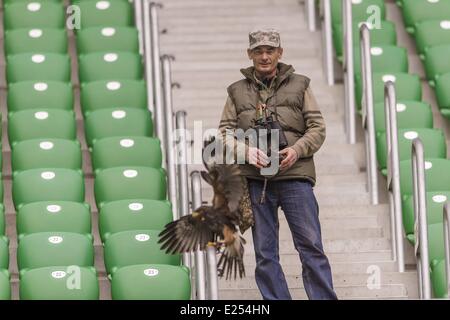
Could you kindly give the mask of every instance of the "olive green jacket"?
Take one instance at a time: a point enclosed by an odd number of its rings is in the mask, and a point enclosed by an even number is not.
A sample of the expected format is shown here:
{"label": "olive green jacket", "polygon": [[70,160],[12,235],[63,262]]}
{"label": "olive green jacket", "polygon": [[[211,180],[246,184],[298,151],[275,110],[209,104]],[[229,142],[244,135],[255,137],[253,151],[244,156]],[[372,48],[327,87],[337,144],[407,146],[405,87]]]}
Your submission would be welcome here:
{"label": "olive green jacket", "polygon": [[[298,153],[298,160],[293,166],[286,170],[280,171],[269,177],[270,180],[293,179],[306,179],[314,185],[316,181],[316,177],[313,156],[319,149],[324,142],[326,133],[324,120],[309,85],[310,81],[308,77],[294,73],[294,67],[279,62],[277,75],[268,87],[256,78],[253,66],[240,71],[246,78],[234,83],[228,87],[228,97],[221,118],[219,129],[223,137],[234,133],[239,128],[245,131],[254,126],[256,117],[256,104],[265,103],[269,112],[275,112],[275,106],[279,121],[288,141],[288,146],[293,148]],[[248,178],[263,179],[259,169],[250,164],[246,163],[241,165],[242,174]],[[235,153],[239,144],[235,144],[235,138],[233,146]],[[240,149],[247,149],[248,143]],[[231,139],[225,140],[228,144]]]}

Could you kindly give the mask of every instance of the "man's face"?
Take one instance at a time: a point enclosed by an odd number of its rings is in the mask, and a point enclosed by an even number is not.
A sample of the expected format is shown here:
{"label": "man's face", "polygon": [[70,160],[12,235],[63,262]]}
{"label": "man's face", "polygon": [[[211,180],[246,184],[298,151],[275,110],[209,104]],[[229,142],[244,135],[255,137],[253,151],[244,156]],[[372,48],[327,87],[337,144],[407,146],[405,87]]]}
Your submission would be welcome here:
{"label": "man's face", "polygon": [[278,62],[282,58],[283,48],[277,48],[269,46],[259,46],[251,50],[247,50],[248,55],[250,60],[253,60],[254,67],[259,74],[264,76],[268,76],[273,74],[277,66]]}

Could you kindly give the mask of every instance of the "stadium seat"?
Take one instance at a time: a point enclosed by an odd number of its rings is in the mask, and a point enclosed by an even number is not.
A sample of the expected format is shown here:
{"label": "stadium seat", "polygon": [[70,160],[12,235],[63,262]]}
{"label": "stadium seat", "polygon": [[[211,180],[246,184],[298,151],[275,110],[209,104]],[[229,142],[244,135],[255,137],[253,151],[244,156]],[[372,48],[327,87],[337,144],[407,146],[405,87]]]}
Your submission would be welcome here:
{"label": "stadium seat", "polygon": [[4,269],[0,269],[0,300],[10,300],[11,298],[11,293],[10,276],[8,271]]}
{"label": "stadium seat", "polygon": [[[386,10],[384,0],[362,0],[358,1],[352,1],[352,17],[354,22],[366,21],[370,18],[373,13],[368,7],[375,6],[380,9],[380,16],[381,20],[385,20],[386,14]],[[342,23],[342,0],[331,0],[331,12],[332,22],[334,25]]]}
{"label": "stadium seat", "polygon": [[450,6],[450,2],[445,0],[432,0],[434,1],[426,0],[417,0],[415,1],[403,1],[402,10],[403,8],[403,17],[404,23],[406,27],[407,32],[414,34],[416,29],[417,24],[423,21],[428,20],[444,20],[449,18]]}
{"label": "stadium seat", "polygon": [[6,63],[6,70],[7,82],[10,83],[22,81],[39,81],[39,82],[52,80],[55,81],[69,82],[71,75],[71,69],[69,56],[67,54],[45,53],[22,53],[24,54],[19,54],[7,56]]}
{"label": "stadium seat", "polygon": [[152,230],[162,230],[166,224],[172,221],[173,217],[171,205],[169,201],[164,201],[141,199],[137,199],[133,200],[125,200],[109,202],[102,207],[99,216],[99,230],[103,243],[107,237],[118,232],[143,229]]}
{"label": "stadium seat", "polygon": [[46,1],[28,3],[21,1],[13,1],[15,2],[8,3],[4,5],[4,26],[5,30],[23,28],[57,28],[64,29],[65,25],[65,14],[62,2]]}
{"label": "stadium seat", "polygon": [[140,55],[128,52],[97,52],[79,56],[79,69],[80,83],[101,80],[133,79],[138,80],[142,78],[142,71],[143,69]]}
{"label": "stadium seat", "polygon": [[96,52],[114,51],[125,52],[127,51],[135,53],[139,53],[139,42],[137,29],[132,27],[103,27],[93,27],[80,30],[77,34],[77,46],[78,54],[86,54]]}
{"label": "stadium seat", "polygon": [[12,112],[31,109],[45,108],[46,109],[55,109],[72,110],[74,101],[72,85],[68,82],[47,81],[43,82],[29,81],[8,84],[7,102],[8,106],[8,111]]}
{"label": "stadium seat", "polygon": [[19,142],[13,147],[11,155],[11,163],[13,171],[21,171],[30,169],[45,168],[53,168],[82,169],[82,157],[80,144],[77,140],[53,139],[33,139]]}
{"label": "stadium seat", "polygon": [[51,266],[22,271],[21,273],[20,284],[20,300],[95,300],[99,299],[99,285],[96,271],[94,267],[64,266]]}
{"label": "stadium seat", "polygon": [[48,28],[44,29],[34,28],[25,28],[21,29],[9,30],[5,32],[5,54],[10,55],[25,53],[56,53],[63,54],[67,53],[68,47],[67,32],[63,29],[56,29]]}
{"label": "stadium seat", "polygon": [[[404,129],[398,130],[399,161],[411,159],[411,147],[413,139],[419,137],[422,141],[424,146],[425,156],[427,158],[446,158],[447,153],[445,136],[441,129],[417,128],[410,128],[408,129]],[[376,136],[377,148],[377,157],[378,163],[384,175],[387,174],[386,168],[387,164],[387,150],[386,133],[382,132]]]}
{"label": "stadium seat", "polygon": [[5,231],[6,225],[4,211],[4,207],[1,203],[0,206],[0,236],[1,236],[5,235]]}
{"label": "stadium seat", "polygon": [[137,166],[158,168],[161,167],[162,159],[160,140],[156,138],[142,137],[110,137],[97,140],[92,150],[92,164],[95,170],[121,166]]}
{"label": "stadium seat", "polygon": [[442,75],[450,72],[450,58],[449,60],[450,52],[450,45],[438,45],[440,46],[435,46],[428,49],[425,54],[425,58],[424,65],[427,77],[431,86],[435,86],[437,79]]}
{"label": "stadium seat", "polygon": [[159,265],[146,265],[136,265],[119,268],[112,276],[111,287],[112,299],[117,300],[189,300],[191,296],[191,289],[189,271],[190,270],[183,266]]}
{"label": "stadium seat", "polygon": [[448,298],[447,278],[446,274],[445,265],[445,260],[441,260],[435,264],[431,271],[431,280],[433,291],[433,296],[436,298]]}
{"label": "stadium seat", "polygon": [[81,171],[58,168],[52,168],[50,169],[34,169],[18,172],[13,175],[12,192],[13,190],[13,200],[16,208],[20,208],[20,206],[29,203],[41,201],[65,201],[84,202],[84,180]]}
{"label": "stadium seat", "polygon": [[450,45],[450,14],[449,16],[449,20],[429,20],[421,22],[417,24],[415,37],[417,50],[421,58],[424,59],[424,54],[430,47],[438,45],[442,45],[446,44]]}
{"label": "stadium seat", "polygon": [[6,271],[9,267],[9,239],[6,237],[2,235],[0,237],[0,269],[6,269]]}
{"label": "stadium seat", "polygon": [[42,232],[40,233],[35,233],[23,236],[19,240],[17,251],[17,262],[19,270],[30,269],[54,266],[74,266],[86,267],[94,265],[94,250],[92,242],[92,237],[76,233],[64,232]]}
{"label": "stadium seat", "polygon": [[132,230],[115,233],[106,238],[104,245],[105,268],[108,274],[112,274],[122,267],[141,264],[157,264],[180,265],[181,261],[181,256],[178,254],[175,255],[167,254],[159,248],[162,246],[158,243],[160,230]]}
{"label": "stadium seat", "polygon": [[102,206],[108,202],[112,201],[130,199],[139,199],[162,200],[166,200],[166,186],[165,171],[161,168],[157,169],[144,167],[114,167],[96,172],[96,176],[94,188],[97,207],[101,209]]}
{"label": "stadium seat", "polygon": [[[379,46],[371,48],[372,73],[380,72],[401,73],[408,73],[408,57],[406,49],[401,47],[393,46]],[[357,46],[355,48],[354,69],[355,75],[361,74],[360,50]]]}
{"label": "stadium seat", "polygon": [[75,202],[63,201],[44,201],[27,204],[19,208],[17,214],[17,233],[20,237],[29,234],[43,232],[68,232],[84,234],[91,234],[91,221],[90,208],[88,204]]}
{"label": "stadium seat", "polygon": [[95,142],[97,140],[108,137],[119,136],[127,137],[128,136],[144,136],[151,137],[153,134],[153,128],[152,119],[150,111],[142,109],[124,108],[118,109],[103,109],[92,112],[88,114],[85,120],[85,124],[86,140],[89,146],[92,146]]}
{"label": "stadium seat", "polygon": [[[431,106],[427,103],[416,101],[398,101],[396,106],[397,114],[397,125],[398,129],[415,128],[433,128],[433,116]],[[381,132],[385,131],[385,107],[384,103],[385,102],[374,104],[374,112],[375,132]]]}
{"label": "stadium seat", "polygon": [[[384,102],[384,90],[385,82],[389,81],[393,81],[395,84],[397,100],[421,101],[422,95],[422,87],[420,78],[417,74],[399,73],[382,73],[373,73],[373,89],[374,103]],[[355,84],[355,91],[357,106],[359,110],[361,109],[362,91],[362,80],[360,75],[357,74]]]}
{"label": "stadium seat", "polygon": [[438,104],[439,107],[442,114],[448,119],[450,119],[450,72],[443,75],[437,79],[436,84],[435,91]]}
{"label": "stadium seat", "polygon": [[[368,24],[370,29],[370,34],[371,46],[375,47],[378,46],[388,45],[395,46],[397,43],[397,36],[394,23],[390,21],[381,21],[381,28],[371,28],[372,24]],[[343,60],[343,28],[342,24],[340,24],[335,26],[336,30],[333,30],[333,36],[335,51],[339,61],[342,62]],[[360,24],[353,23],[353,42],[355,47],[359,47],[360,43]]]}
{"label": "stadium seat", "polygon": [[86,83],[83,83],[81,89],[81,104],[83,112],[86,113],[101,109],[116,108],[134,108],[147,109],[147,95],[145,82],[141,80],[128,80],[110,81],[98,81]]}
{"label": "stadium seat", "polygon": [[97,1],[87,0],[75,0],[72,4],[79,6],[81,12],[84,12],[81,16],[81,30],[89,27],[104,26],[112,27],[131,26],[133,25],[133,10],[131,4],[127,1],[109,1],[101,0]]}

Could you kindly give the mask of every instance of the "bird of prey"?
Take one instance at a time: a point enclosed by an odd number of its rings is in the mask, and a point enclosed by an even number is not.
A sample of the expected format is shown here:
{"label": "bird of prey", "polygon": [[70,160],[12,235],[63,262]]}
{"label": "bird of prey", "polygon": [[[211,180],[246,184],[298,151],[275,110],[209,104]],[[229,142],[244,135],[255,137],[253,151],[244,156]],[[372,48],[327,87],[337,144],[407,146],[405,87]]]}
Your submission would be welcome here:
{"label": "bird of prey", "polygon": [[205,250],[208,245],[214,245],[221,253],[217,266],[220,278],[226,273],[226,279],[231,278],[234,272],[234,279],[238,274],[241,279],[245,274],[243,258],[245,239],[241,236],[237,227],[239,223],[239,205],[243,192],[243,180],[238,164],[216,164],[211,161],[204,161],[205,166],[208,171],[202,171],[201,175],[204,180],[213,187],[214,194],[211,206],[202,205],[191,213],[167,224],[160,234],[159,243],[162,243],[161,249],[170,254],[190,252],[200,249]]}

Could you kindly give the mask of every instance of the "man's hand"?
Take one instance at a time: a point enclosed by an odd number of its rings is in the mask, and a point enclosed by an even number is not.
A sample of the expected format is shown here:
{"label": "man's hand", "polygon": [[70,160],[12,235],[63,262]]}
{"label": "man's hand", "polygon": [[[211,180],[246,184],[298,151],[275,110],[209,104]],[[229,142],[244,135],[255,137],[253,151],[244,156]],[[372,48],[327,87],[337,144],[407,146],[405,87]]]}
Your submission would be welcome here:
{"label": "man's hand", "polygon": [[264,152],[259,149],[255,147],[249,147],[248,150],[247,158],[249,163],[260,169],[267,166],[270,162],[268,157]]}
{"label": "man's hand", "polygon": [[283,159],[280,164],[280,169],[281,171],[289,169],[298,159],[298,154],[293,148],[289,147],[284,149],[279,152],[280,158],[284,158]]}

